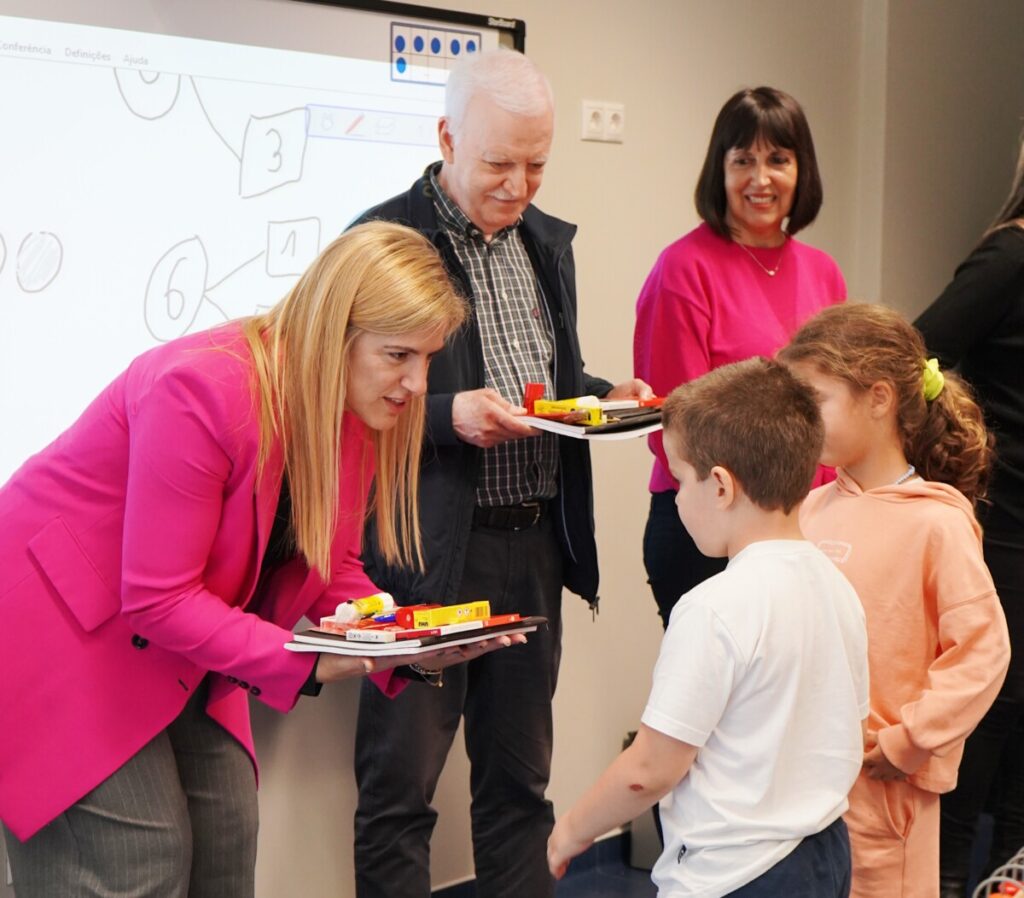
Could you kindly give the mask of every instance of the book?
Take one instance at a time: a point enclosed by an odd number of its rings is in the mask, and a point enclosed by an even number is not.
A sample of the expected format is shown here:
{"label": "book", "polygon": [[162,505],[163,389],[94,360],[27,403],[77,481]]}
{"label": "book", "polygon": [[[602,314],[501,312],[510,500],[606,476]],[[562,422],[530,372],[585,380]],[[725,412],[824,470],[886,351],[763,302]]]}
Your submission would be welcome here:
{"label": "book", "polygon": [[285,644],[285,648],[294,652],[325,652],[353,656],[389,656],[415,654],[435,647],[465,645],[503,635],[534,632],[548,620],[540,616],[529,616],[511,623],[413,638],[408,638],[387,642],[361,642],[347,639],[345,635],[312,628],[293,634],[293,640]]}
{"label": "book", "polygon": [[595,425],[568,424],[554,419],[527,415],[519,419],[531,426],[547,431],[575,438],[593,440],[620,440],[640,437],[661,429],[661,408],[640,408],[619,409],[608,415],[606,423]]}

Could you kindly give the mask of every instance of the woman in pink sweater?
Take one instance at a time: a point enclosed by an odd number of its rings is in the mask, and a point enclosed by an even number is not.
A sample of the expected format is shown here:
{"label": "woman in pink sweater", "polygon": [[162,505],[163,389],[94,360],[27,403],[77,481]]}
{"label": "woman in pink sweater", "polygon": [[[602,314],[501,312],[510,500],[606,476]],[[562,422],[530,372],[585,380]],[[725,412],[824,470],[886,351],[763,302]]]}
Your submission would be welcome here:
{"label": "woman in pink sweater", "polygon": [[[725,103],[716,120],[695,194],[696,209],[704,223],[662,251],[639,295],[634,340],[634,371],[661,396],[719,366],[757,355],[772,356],[804,321],[825,306],[845,300],[846,287],[838,266],[828,255],[791,238],[814,221],[822,203],[822,189],[812,137],[802,108],[790,95],[767,86],[738,92]],[[659,433],[648,440],[655,458],[650,482],[651,506],[644,538],[644,563],[664,626],[678,597],[725,565],[722,560],[703,557],[683,527],[675,510],[676,480],[670,475]]]}
{"label": "woman in pink sweater", "polygon": [[838,480],[811,493],[800,512],[804,535],[829,555],[854,586],[864,606],[868,633],[870,704],[862,772],[852,790],[846,820],[851,836],[854,898],[935,898],[939,893],[939,795],[954,788],[964,741],[994,701],[1009,665],[1009,640],[1004,616],[982,553],[981,533],[971,508],[984,494],[992,452],[981,412],[961,379],[926,358],[922,337],[896,312],[877,305],[853,304],[828,308],[802,327],[779,356],[817,392],[826,430],[821,462],[838,467]]}

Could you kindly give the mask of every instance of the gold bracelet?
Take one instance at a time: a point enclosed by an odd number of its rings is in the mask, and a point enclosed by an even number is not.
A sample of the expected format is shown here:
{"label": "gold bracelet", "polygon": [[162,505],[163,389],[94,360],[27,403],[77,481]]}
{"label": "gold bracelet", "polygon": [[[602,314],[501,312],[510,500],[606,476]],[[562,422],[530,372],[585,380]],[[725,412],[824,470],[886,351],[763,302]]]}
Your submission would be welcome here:
{"label": "gold bracelet", "polygon": [[443,669],[429,669],[414,663],[408,665],[410,670],[419,675],[427,685],[439,688],[443,686]]}

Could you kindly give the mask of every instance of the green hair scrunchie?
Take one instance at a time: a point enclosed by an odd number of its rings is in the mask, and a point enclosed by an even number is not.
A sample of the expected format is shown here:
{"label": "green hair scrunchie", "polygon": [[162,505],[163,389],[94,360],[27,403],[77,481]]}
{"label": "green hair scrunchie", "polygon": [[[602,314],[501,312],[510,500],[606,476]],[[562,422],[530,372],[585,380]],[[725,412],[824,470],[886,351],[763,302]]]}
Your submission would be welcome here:
{"label": "green hair scrunchie", "polygon": [[944,376],[939,368],[939,363],[937,358],[931,358],[923,363],[923,394],[926,401],[930,402],[937,398],[941,393],[944,386]]}

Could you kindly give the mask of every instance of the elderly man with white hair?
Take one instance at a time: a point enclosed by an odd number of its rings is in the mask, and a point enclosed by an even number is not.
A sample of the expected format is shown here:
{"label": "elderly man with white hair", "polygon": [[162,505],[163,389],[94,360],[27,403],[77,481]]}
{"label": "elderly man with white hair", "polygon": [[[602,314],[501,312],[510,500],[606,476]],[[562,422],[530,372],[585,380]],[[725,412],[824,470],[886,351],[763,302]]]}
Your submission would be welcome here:
{"label": "elderly man with white hair", "polygon": [[[515,612],[548,617],[549,627],[530,636],[528,644],[444,671],[443,689],[414,685],[393,701],[363,689],[355,751],[359,801],[355,822],[355,867],[359,898],[426,898],[430,895],[429,844],[437,814],[430,803],[461,717],[471,766],[472,830],[478,894],[486,898],[544,898],[555,891],[546,863],[546,841],[554,821],[546,795],[552,751],[552,701],[559,666],[562,586],[597,604],[598,571],[593,526],[590,462],[586,442],[538,432],[521,421],[524,384],[544,383],[546,397],[651,395],[645,383],[631,380],[617,386],[584,373],[576,329],[575,271],[571,242],[576,229],[531,205],[543,179],[553,137],[553,98],[546,77],[520,52],[497,50],[473,55],[451,71],[438,131],[442,161],[431,165],[407,192],[368,211],[361,218],[399,221],[424,232],[439,250],[454,284],[472,302],[472,319],[433,360],[429,374],[426,441],[419,475],[424,568],[416,571],[390,566],[374,553],[375,539],[365,540],[367,573],[402,604],[489,600],[494,614]],[[412,671],[430,685],[440,686],[440,672]]]}

